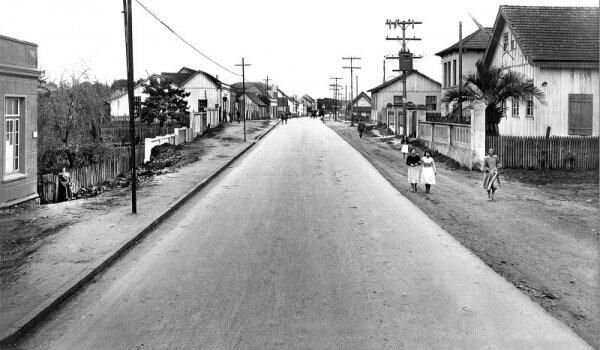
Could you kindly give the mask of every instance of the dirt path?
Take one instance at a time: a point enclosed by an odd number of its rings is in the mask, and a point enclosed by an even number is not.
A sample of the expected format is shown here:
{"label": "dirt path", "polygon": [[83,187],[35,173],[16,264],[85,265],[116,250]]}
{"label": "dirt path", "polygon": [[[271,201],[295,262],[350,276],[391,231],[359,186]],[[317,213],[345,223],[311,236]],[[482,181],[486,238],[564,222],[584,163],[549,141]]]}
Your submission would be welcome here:
{"label": "dirt path", "polygon": [[521,172],[513,171],[503,178],[502,188],[497,194],[497,200],[490,203],[481,187],[481,173],[451,169],[439,163],[438,168],[437,184],[429,196],[422,192],[412,193],[406,177],[407,168],[397,147],[380,138],[368,137],[360,139],[356,129],[342,123],[327,122],[328,126],[332,128],[374,165],[393,186],[493,269],[528,295],[550,313],[571,327],[579,335],[595,347],[600,347],[598,335],[599,315],[598,270],[599,266],[598,231],[598,173],[588,174],[587,179],[578,178],[572,183],[528,184],[515,179],[529,176]]}

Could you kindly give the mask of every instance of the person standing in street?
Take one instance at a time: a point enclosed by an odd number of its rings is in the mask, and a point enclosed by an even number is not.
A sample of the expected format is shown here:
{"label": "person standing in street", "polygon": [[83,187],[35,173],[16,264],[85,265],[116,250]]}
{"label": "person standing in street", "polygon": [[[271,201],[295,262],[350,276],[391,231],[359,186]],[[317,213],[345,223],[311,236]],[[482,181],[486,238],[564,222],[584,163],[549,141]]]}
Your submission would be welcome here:
{"label": "person standing in street", "polygon": [[362,138],[364,130],[365,130],[366,126],[364,122],[359,122],[358,126],[357,128],[359,133],[359,137]]}
{"label": "person standing in street", "polygon": [[490,148],[487,154],[484,159],[484,171],[483,188],[487,191],[489,200],[494,200],[494,196],[496,191],[500,186],[500,182],[498,176],[498,170],[500,166],[499,158],[494,154],[494,150]]}
{"label": "person standing in street", "polygon": [[402,136],[404,137],[401,140],[401,151],[403,155],[403,158],[404,160],[409,152],[409,149],[408,140],[406,136]]}
{"label": "person standing in street", "polygon": [[241,114],[239,110],[236,112],[237,120],[238,124],[240,123],[241,119]]}
{"label": "person standing in street", "polygon": [[413,192],[417,192],[417,186],[419,179],[419,166],[421,163],[421,158],[417,154],[415,149],[413,148],[410,153],[406,160],[406,163],[408,167],[408,181],[411,185]]}
{"label": "person standing in street", "polygon": [[434,160],[431,156],[431,152],[426,150],[422,159],[421,158],[422,165],[421,178],[421,182],[425,184],[426,193],[428,194],[430,193],[431,185],[435,185],[436,181],[435,177],[437,173]]}

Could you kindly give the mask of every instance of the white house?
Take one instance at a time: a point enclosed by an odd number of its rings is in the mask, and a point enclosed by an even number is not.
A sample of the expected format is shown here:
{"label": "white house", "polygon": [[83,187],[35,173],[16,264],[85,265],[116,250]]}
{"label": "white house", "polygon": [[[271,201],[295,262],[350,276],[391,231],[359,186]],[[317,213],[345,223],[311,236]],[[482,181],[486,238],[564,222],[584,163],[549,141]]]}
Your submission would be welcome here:
{"label": "white house", "polygon": [[[494,28],[485,28],[485,30],[480,29],[463,38],[462,43],[463,50],[462,59],[462,72],[463,76],[476,71],[475,64],[478,60],[482,58],[487,48],[491,33]],[[451,46],[435,54],[441,58],[442,72],[442,97],[449,90],[458,86],[460,69],[459,64],[459,43],[457,42]],[[442,117],[451,112],[454,104],[442,103],[441,110]],[[468,103],[464,102],[463,108]]]}
{"label": "white house", "polygon": [[356,98],[345,106],[345,109],[351,111],[353,120],[357,122],[362,121],[371,122],[371,115],[372,103],[371,98],[365,92],[361,92]]}
{"label": "white house", "polygon": [[483,58],[486,64],[505,68],[521,73],[546,94],[546,106],[534,99],[509,101],[504,107],[505,115],[499,125],[499,135],[528,136],[544,136],[549,128],[552,136],[599,135],[599,114],[600,108],[599,97],[599,7],[500,6],[494,26],[492,39]]}
{"label": "white house", "polygon": [[[441,88],[441,84],[433,79],[416,70],[407,73],[407,93],[406,104],[410,114],[407,117],[409,135],[416,134],[417,122],[415,109],[425,108],[429,112],[440,113]],[[399,128],[403,129],[403,83],[402,75],[399,76],[383,83],[369,90],[371,94],[371,120],[376,123],[385,123],[395,129],[395,119],[399,119]]]}

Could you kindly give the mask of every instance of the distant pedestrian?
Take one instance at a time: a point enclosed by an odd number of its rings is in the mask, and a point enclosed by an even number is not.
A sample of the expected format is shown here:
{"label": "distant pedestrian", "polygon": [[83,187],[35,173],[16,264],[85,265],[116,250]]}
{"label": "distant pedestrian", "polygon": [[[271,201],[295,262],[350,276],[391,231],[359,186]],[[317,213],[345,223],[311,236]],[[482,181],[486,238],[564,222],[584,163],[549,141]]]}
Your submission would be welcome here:
{"label": "distant pedestrian", "polygon": [[241,119],[241,114],[239,110],[236,112],[237,120],[238,124],[240,123]]}
{"label": "distant pedestrian", "polygon": [[484,171],[483,188],[487,191],[489,200],[494,200],[494,196],[497,188],[500,188],[500,181],[498,175],[498,170],[500,167],[500,162],[498,157],[494,154],[494,150],[490,148],[487,154],[484,159]]}
{"label": "distant pedestrian", "polygon": [[366,127],[365,123],[361,122],[360,122],[357,127],[359,133],[359,137],[362,138],[364,130],[366,129]]}
{"label": "distant pedestrian", "polygon": [[430,193],[431,185],[435,185],[436,181],[435,177],[437,173],[434,160],[431,156],[431,152],[426,150],[423,157],[421,160],[422,164],[421,177],[421,182],[425,184],[426,193]]}
{"label": "distant pedestrian", "polygon": [[417,186],[419,179],[419,167],[421,164],[421,158],[417,154],[415,149],[413,148],[410,152],[409,156],[407,158],[406,163],[408,167],[408,181],[411,185],[413,192],[417,192]]}
{"label": "distant pedestrian", "polygon": [[403,158],[404,160],[409,152],[409,142],[407,137],[405,136],[403,136],[400,143],[401,143],[401,153],[403,154]]}

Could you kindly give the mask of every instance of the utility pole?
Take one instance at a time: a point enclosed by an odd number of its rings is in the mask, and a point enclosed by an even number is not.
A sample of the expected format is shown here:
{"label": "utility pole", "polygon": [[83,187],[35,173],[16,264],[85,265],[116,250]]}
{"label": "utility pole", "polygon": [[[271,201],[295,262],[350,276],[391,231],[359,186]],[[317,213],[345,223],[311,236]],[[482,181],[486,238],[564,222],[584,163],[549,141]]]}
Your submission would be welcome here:
{"label": "utility pole", "polygon": [[339,77],[331,77],[330,79],[336,80],[334,84],[331,84],[329,85],[334,88],[331,89],[334,91],[334,104],[335,102],[334,109],[334,120],[337,121],[337,117],[338,101],[337,103],[338,97],[338,93],[339,87],[338,80],[340,80],[343,78]]}
{"label": "utility pole", "polygon": [[386,62],[384,58],[383,63],[383,83],[385,83],[386,69]]}
{"label": "utility pole", "polygon": [[342,68],[345,69],[350,69],[351,76],[350,80],[351,84],[350,94],[351,112],[350,110],[351,116],[351,125],[349,126],[354,126],[353,121],[354,121],[353,114],[353,107],[354,109],[353,102],[353,79],[354,79],[353,75],[353,71],[356,69],[361,69],[361,67],[354,66],[353,62],[355,61],[353,60],[358,60],[362,59],[359,57],[355,57],[352,56],[348,57],[344,57],[341,59],[345,60],[349,60],[350,62],[350,67],[346,66]]}
{"label": "utility pole", "polygon": [[135,115],[134,78],[133,57],[132,12],[131,0],[123,0],[126,47],[127,74],[128,86],[128,102],[130,122],[130,143],[131,153],[130,162],[132,181],[131,180],[132,196],[132,213],[137,213],[136,184],[137,186],[136,162],[135,139]]}
{"label": "utility pole", "polygon": [[242,86],[243,90],[242,91],[242,112],[243,122],[244,138],[244,142],[246,142],[246,126],[245,105],[246,100],[245,91],[246,93],[245,86],[245,67],[248,66],[252,66],[249,64],[245,64],[244,57],[242,57],[242,63],[240,64],[236,64],[236,66],[241,66],[242,68],[243,85]]}
{"label": "utility pole", "polygon": [[[390,28],[394,27],[395,30],[399,26],[402,30],[402,38],[398,37],[394,38],[386,37],[386,40],[402,40],[402,48],[398,55],[399,65],[398,71],[402,71],[403,81],[403,131],[403,135],[407,137],[407,104],[406,87],[407,71],[412,71],[412,62],[413,58],[420,58],[412,55],[406,47],[406,40],[422,40],[415,37],[411,38],[406,38],[406,28],[411,25],[414,30],[414,24],[422,24],[422,22],[418,22],[413,20],[401,21],[397,19],[395,20],[387,20],[386,23]],[[396,136],[398,133],[398,120],[396,120],[395,129]],[[392,58],[391,56],[386,58]]]}
{"label": "utility pole", "polygon": [[459,122],[462,122],[463,117],[462,98],[462,87],[463,83],[462,70],[462,57],[463,53],[462,32],[462,21],[459,21],[459,58],[458,62],[459,66],[459,96],[458,100],[459,108],[459,119],[458,117]]}
{"label": "utility pole", "polygon": [[268,119],[272,118],[270,116],[271,103],[269,93],[269,78],[267,74],[266,79],[266,91],[267,99],[269,102],[267,110],[267,115]]}

